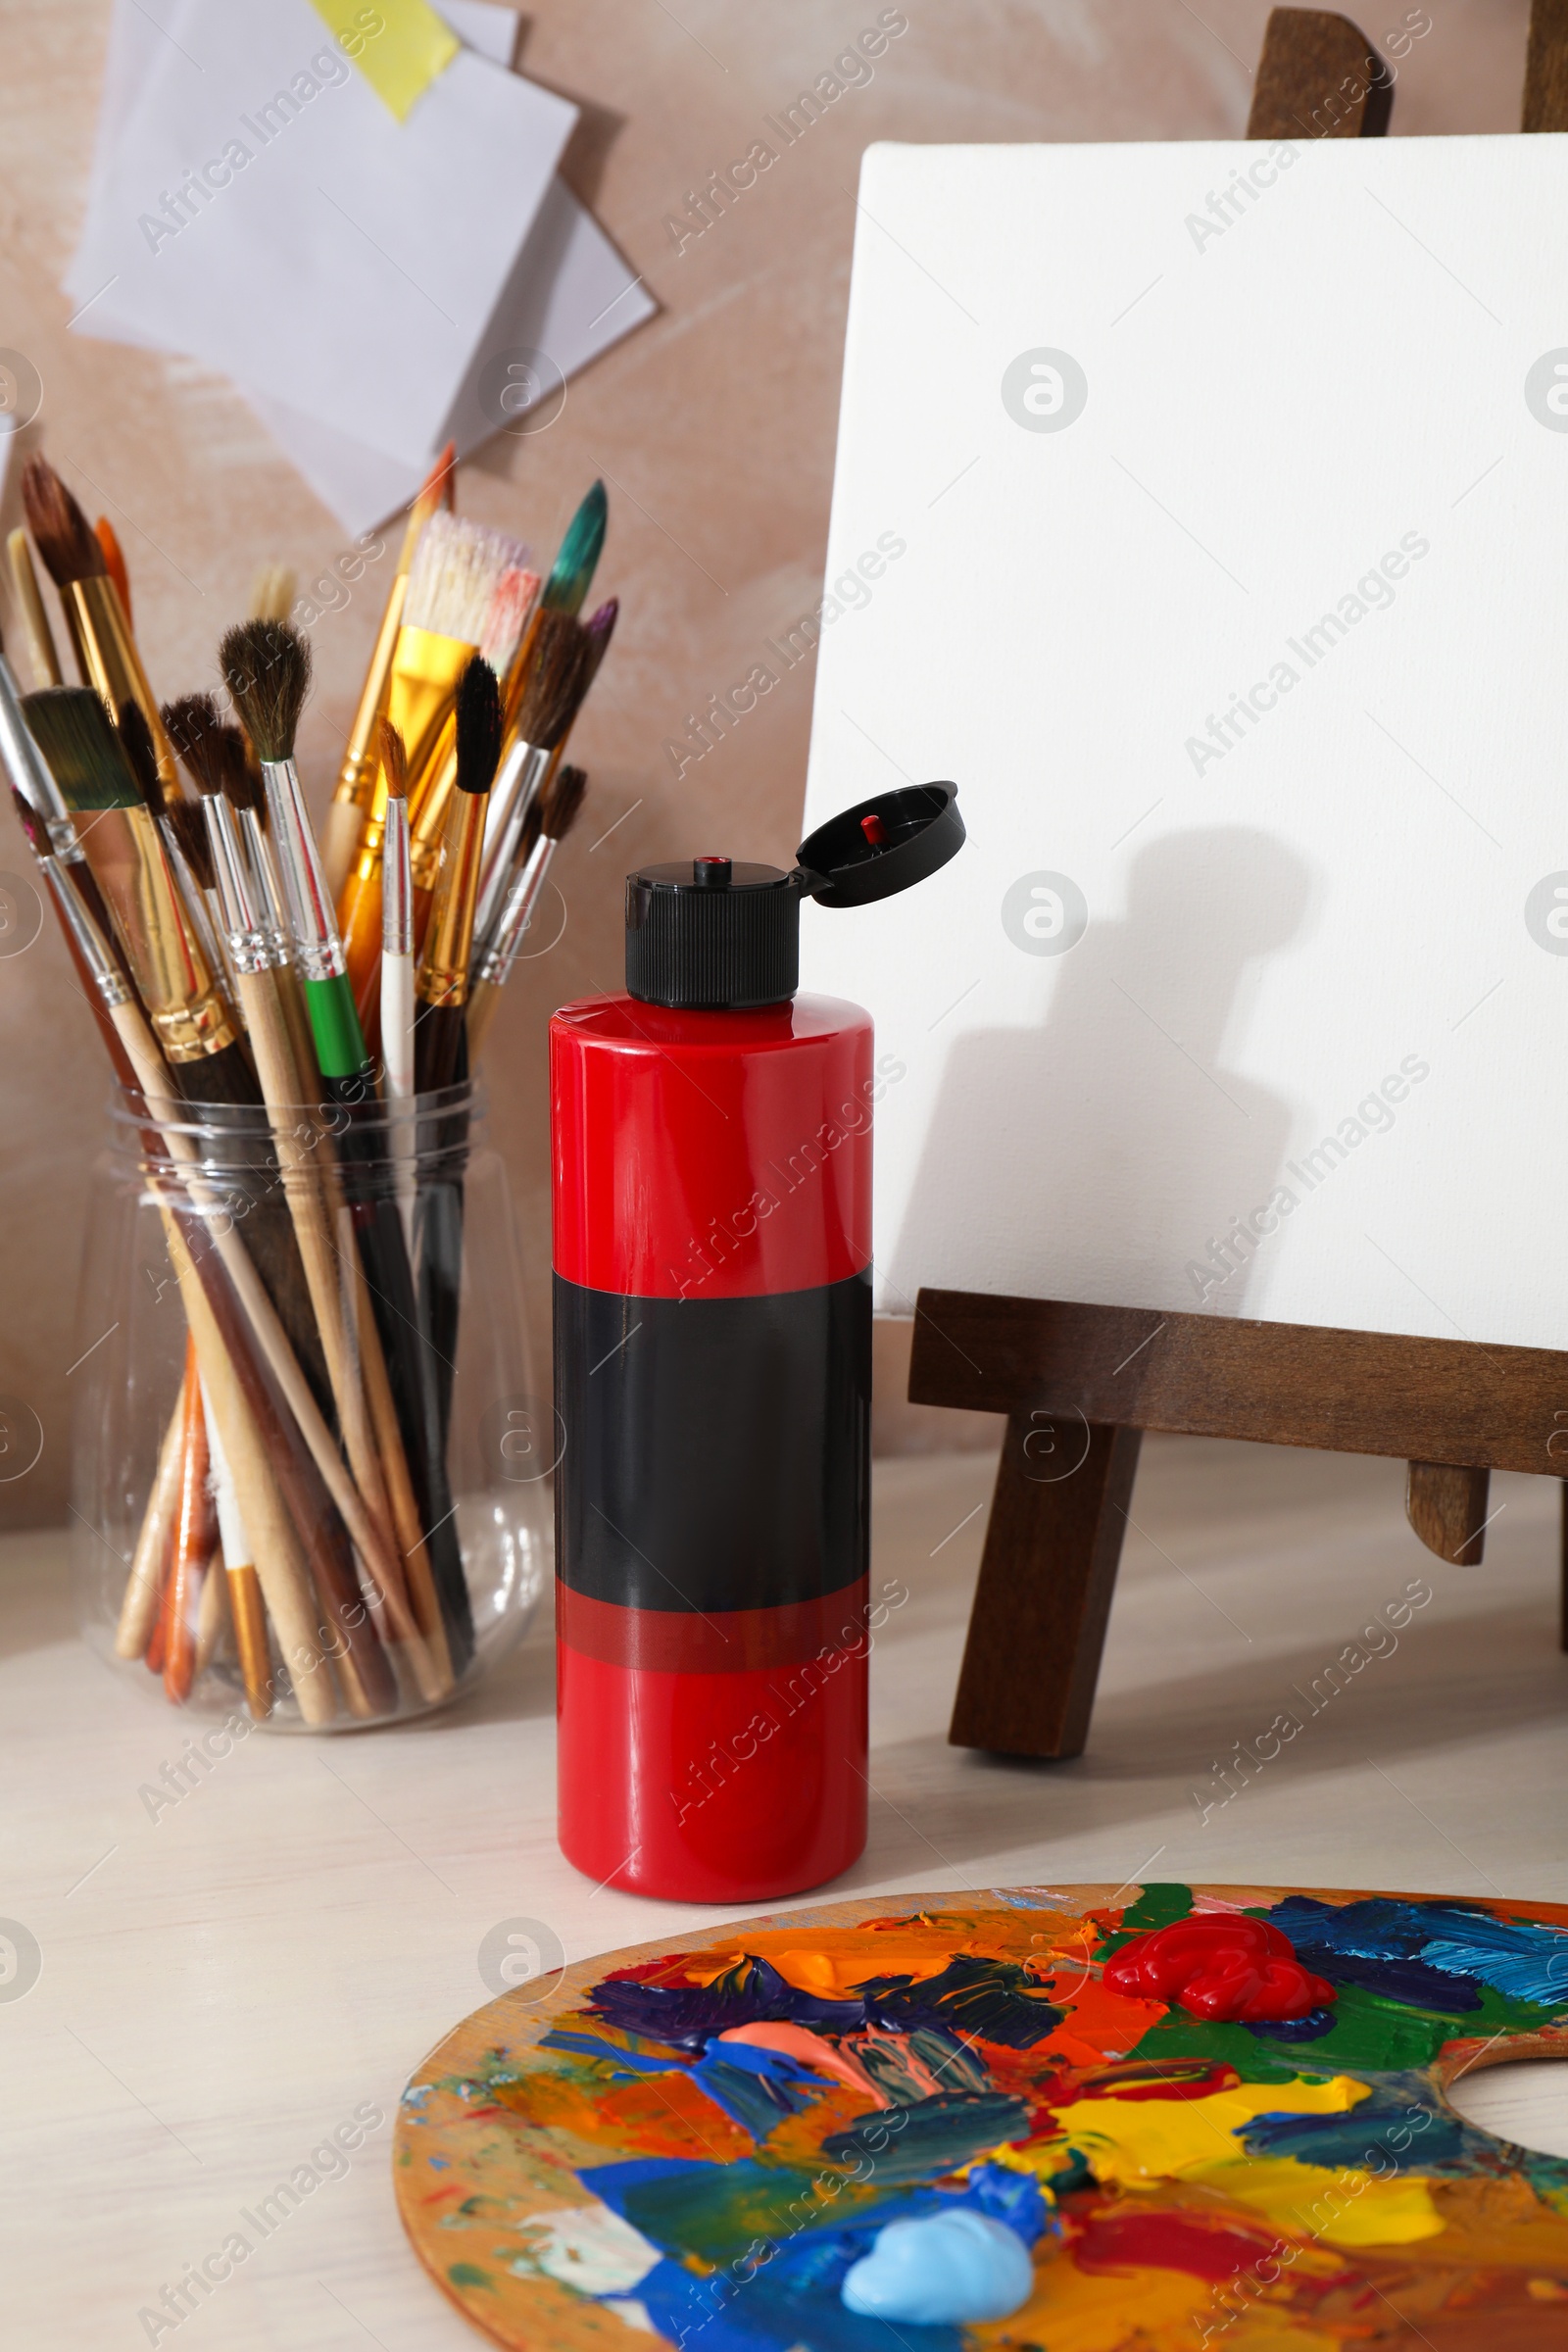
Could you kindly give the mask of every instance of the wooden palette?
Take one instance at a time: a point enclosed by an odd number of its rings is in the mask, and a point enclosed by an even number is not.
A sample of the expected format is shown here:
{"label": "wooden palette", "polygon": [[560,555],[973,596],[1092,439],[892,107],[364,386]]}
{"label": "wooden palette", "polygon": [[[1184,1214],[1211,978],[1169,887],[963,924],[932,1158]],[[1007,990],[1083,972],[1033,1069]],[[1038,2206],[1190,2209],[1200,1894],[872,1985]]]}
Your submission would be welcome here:
{"label": "wooden palette", "polygon": [[[471,2014],[417,2069],[403,2099],[394,2156],[400,2214],[421,2261],[463,2313],[500,2343],[533,2352],[649,2352],[660,2342],[710,2352],[1194,2352],[1221,2340],[1234,2351],[1559,2352],[1568,2339],[1568,2163],[1502,2142],[1459,2117],[1446,2090],[1461,2072],[1520,2056],[1568,2055],[1568,1907],[1300,1889],[1152,1885],[1018,1888],[836,1902],[651,1943],[573,1965],[546,1991],[527,1984]],[[886,2221],[966,2202],[1039,2235],[1032,2299],[1012,2319],[960,2328],[857,2319],[842,2306],[840,2281]],[[1103,1984],[1102,1964],[1131,1936],[1205,1911],[1266,1917],[1338,1998],[1295,2025],[1217,2024]],[[765,2026],[764,2046],[719,2036]]]}

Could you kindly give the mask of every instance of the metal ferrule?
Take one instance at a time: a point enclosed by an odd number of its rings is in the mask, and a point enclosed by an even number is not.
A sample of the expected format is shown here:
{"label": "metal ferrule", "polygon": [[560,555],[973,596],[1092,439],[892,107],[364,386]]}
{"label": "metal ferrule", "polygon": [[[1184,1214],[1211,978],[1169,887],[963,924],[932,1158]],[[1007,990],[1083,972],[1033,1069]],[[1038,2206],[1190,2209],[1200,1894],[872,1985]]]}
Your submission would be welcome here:
{"label": "metal ferrule", "polygon": [[56,900],[63,923],[71,934],[107,1008],[113,1009],[133,1000],[133,993],[96,923],[81,902],[59,861],[52,858],[39,859]]}
{"label": "metal ferrule", "polygon": [[466,1003],[485,814],[485,796],[459,793],[448,824],[443,862],[415,991],[426,1004],[460,1005]]}
{"label": "metal ferrule", "polygon": [[0,760],[18,791],[44,821],[54,855],[68,863],[80,863],[84,855],[75,836],[74,826],[61,792],[26,723],[22,710],[20,689],[4,656],[0,652]]}
{"label": "metal ferrule", "polygon": [[172,1062],[192,1061],[216,1053],[234,1042],[235,1031],[199,945],[181,914],[177,889],[158,826],[144,807],[126,807],[81,814],[77,819],[90,867],[123,947],[130,971],[161,1047]]}
{"label": "metal ferrule", "polygon": [[205,796],[201,804],[213,861],[221,916],[235,974],[250,976],[271,969],[274,943],[255,898],[255,884],[240,841],[233,811],[225,800]]}
{"label": "metal ferrule", "polygon": [[208,897],[190,864],[173,825],[166,818],[159,818],[158,822],[178,893],[182,911],[205,960],[220,988],[224,988],[228,977],[223,945],[218,937]]}
{"label": "metal ferrule", "polygon": [[346,960],[293,759],[281,762],[262,761],[284,905],[299,970],[304,980],[318,982],[339,977],[346,971]]}
{"label": "metal ferrule", "polygon": [[507,984],[557,845],[550,835],[541,835],[508,895],[479,967],[477,978],[497,988]]}
{"label": "metal ferrule", "polygon": [[249,871],[264,912],[262,926],[270,941],[271,966],[278,969],[293,963],[293,952],[286,911],[270,844],[258,811],[248,808],[239,811],[239,824]]}
{"label": "metal ferrule", "polygon": [[483,940],[493,927],[508,892],[525,819],[551,762],[552,753],[547,747],[529,745],[518,740],[508,748],[490,793],[491,808],[486,827],[484,858],[475,925],[476,936]]}
{"label": "metal ferrule", "polygon": [[412,956],[414,949],[413,884],[410,858],[410,833],[406,799],[389,794],[386,807],[386,829],[384,838],[382,891],[382,948],[386,956]]}

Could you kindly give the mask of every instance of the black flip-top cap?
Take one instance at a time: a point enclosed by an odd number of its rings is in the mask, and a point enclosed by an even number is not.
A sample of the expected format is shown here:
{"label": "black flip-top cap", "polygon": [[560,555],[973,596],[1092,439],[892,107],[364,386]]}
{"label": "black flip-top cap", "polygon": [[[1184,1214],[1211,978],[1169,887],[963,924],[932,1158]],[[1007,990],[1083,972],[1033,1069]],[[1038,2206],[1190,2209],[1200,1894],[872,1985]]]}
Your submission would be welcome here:
{"label": "black flip-top cap", "polygon": [[714,857],[648,866],[628,875],[626,891],[626,988],[634,998],[675,1009],[744,1010],[789,1001],[799,986],[799,908],[805,895],[832,906],[859,906],[893,895],[933,873],[956,854],[965,837],[953,783],[938,783],[883,794],[832,818],[802,844],[795,872]]}
{"label": "black flip-top cap", "polygon": [[897,894],[935,873],[955,856],[965,840],[965,828],[956,807],[957,787],[950,781],[899,789],[866,801],[830,819],[800,845],[797,855],[806,889],[821,906],[858,906]]}

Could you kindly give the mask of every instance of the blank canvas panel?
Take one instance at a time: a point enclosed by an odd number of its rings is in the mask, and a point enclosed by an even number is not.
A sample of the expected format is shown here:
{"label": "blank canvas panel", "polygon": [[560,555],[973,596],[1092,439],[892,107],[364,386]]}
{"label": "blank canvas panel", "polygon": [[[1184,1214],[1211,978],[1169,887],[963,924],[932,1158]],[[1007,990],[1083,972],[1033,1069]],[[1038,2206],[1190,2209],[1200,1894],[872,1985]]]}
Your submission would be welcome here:
{"label": "blank canvas panel", "polygon": [[955,778],[970,839],[955,862],[916,892],[857,913],[805,909],[804,985],[872,1008],[886,1088],[877,1111],[877,1303],[906,1313],[921,1284],[1536,1345],[1568,1343],[1568,141],[1539,136],[1268,145],[871,149],[861,185],[806,824],[902,782]]}

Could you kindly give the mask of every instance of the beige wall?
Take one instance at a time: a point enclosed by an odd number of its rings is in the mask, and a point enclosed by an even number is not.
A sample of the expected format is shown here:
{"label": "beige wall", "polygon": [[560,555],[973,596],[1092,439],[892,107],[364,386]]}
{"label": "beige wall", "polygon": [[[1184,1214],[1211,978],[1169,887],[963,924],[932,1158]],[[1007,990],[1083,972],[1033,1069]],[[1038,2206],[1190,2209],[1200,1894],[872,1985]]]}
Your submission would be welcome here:
{"label": "beige wall", "polygon": [[[567,172],[659,297],[661,316],[572,386],[564,416],[543,437],[495,446],[462,470],[461,510],[524,534],[547,553],[593,473],[610,477],[612,524],[600,583],[623,597],[622,630],[574,743],[592,777],[592,803],[557,869],[569,915],[561,943],[510,991],[489,1056],[495,1126],[511,1164],[530,1257],[535,1343],[548,1356],[545,1021],[555,1004],[619,983],[621,875],[646,858],[717,849],[787,862],[797,838],[812,679],[805,662],[719,746],[676,781],[662,745],[820,596],[858,153],[868,141],[1152,139],[1239,135],[1267,7],[1250,0],[904,0],[908,23],[865,86],[849,91],[717,224],[677,253],[664,221],[711,170],[732,161],[881,9],[878,0],[549,0],[527,28],[519,63],[584,106]],[[226,384],[180,364],[67,335],[59,278],[72,247],[93,132],[107,8],[100,0],[0,0],[0,344],[27,354],[45,382],[41,440],[90,510],[114,516],[131,566],[138,631],[153,682],[164,696],[214,683],[213,649],[264,558],[314,571],[337,553],[342,537]],[[0,1394],[21,1396],[43,1421],[44,1453],[28,1477],[0,1489],[0,1526],[64,1516],[76,1263],[105,1086],[103,1058],[50,930],[0,969]],[[1505,131],[1517,123],[1526,0],[1428,0],[1432,26],[1399,69],[1396,132]],[[372,592],[321,620],[315,634],[320,688],[301,747],[308,782],[326,789],[379,611]],[[886,1448],[992,1439],[988,1419],[914,1413],[900,1403],[906,1334],[878,1335],[879,1441]],[[1379,0],[1361,22],[1374,40],[1407,18],[1402,0]],[[0,868],[27,871],[9,807],[0,815]],[[19,520],[15,465],[0,525]]]}

